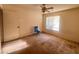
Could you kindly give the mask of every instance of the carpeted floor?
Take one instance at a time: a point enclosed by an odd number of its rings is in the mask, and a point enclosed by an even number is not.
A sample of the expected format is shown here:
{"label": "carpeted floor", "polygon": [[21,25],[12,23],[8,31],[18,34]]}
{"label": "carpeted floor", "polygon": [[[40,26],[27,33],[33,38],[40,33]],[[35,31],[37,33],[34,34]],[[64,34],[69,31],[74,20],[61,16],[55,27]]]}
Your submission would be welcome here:
{"label": "carpeted floor", "polygon": [[3,47],[2,50],[3,48],[3,53],[7,53],[18,54],[68,54],[79,53],[79,44],[78,44],[71,42],[68,41],[54,36],[49,34],[44,33],[40,33],[40,34],[27,37],[20,39],[10,42],[4,43]]}

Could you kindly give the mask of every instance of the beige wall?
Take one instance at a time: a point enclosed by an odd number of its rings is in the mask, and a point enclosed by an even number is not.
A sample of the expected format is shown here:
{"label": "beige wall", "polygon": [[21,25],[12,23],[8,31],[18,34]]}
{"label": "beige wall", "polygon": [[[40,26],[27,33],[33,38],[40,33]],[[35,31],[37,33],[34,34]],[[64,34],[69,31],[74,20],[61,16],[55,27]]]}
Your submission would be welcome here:
{"label": "beige wall", "polygon": [[1,52],[1,46],[2,34],[2,5],[0,5],[0,54]]}
{"label": "beige wall", "polygon": [[[35,25],[39,25],[39,26],[41,30],[42,24],[42,18],[41,11],[38,11],[41,9],[34,9],[36,8],[31,5],[5,5],[3,6],[4,8],[3,12],[4,20],[3,18],[4,22],[4,41],[7,41],[15,39],[19,37],[21,37],[29,35],[33,33],[33,26]],[[17,28],[17,26],[20,26],[20,28]]]}
{"label": "beige wall", "polygon": [[1,9],[0,11],[0,41],[1,43],[1,38],[2,38],[1,34],[2,28],[2,24],[1,13]]}
{"label": "beige wall", "polygon": [[1,20],[2,22],[1,15],[1,10],[0,13],[0,54],[1,52],[1,40],[2,38],[1,33],[2,27]]}
{"label": "beige wall", "polygon": [[[66,10],[64,11],[56,12],[44,15],[44,18],[43,23],[44,21],[43,31],[46,32],[50,33],[63,38],[77,42],[79,42],[79,8],[75,8],[73,9]],[[60,22],[60,31],[59,32],[53,31],[49,31],[45,29],[45,18],[49,16],[56,16],[59,15],[61,17]]]}
{"label": "beige wall", "polygon": [[1,15],[1,10],[0,12],[0,54],[1,52],[1,41],[2,37],[1,35],[2,33],[1,34],[2,28],[1,20],[2,22]]}

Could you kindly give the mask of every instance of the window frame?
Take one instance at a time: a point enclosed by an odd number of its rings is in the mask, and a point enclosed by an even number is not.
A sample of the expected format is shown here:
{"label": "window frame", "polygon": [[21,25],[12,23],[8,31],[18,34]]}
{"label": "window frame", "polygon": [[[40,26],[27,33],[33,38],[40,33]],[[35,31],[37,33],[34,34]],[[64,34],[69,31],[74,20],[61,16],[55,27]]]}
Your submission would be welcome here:
{"label": "window frame", "polygon": [[[60,31],[60,16],[49,16],[49,17],[46,17],[46,22],[45,22],[45,25],[47,30],[52,30],[52,31],[56,31],[59,32]],[[54,26],[54,23],[56,18],[59,18],[57,19],[58,20],[58,24]],[[55,28],[58,25],[58,29]],[[48,23],[51,23],[50,25],[48,25]],[[53,22],[51,23],[51,21]],[[50,18],[48,19],[48,18]],[[49,22],[48,21],[49,21]],[[53,24],[52,23],[53,23]],[[56,23],[55,24],[56,24]],[[49,26],[49,27],[48,27]]]}

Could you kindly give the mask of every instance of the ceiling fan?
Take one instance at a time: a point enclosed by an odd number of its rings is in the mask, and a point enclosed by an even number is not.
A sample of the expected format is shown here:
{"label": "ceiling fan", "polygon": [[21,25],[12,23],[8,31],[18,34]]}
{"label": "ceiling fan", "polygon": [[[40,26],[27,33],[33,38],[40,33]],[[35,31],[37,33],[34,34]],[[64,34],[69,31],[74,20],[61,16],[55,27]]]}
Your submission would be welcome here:
{"label": "ceiling fan", "polygon": [[47,12],[51,12],[49,10],[54,8],[52,7],[46,7],[46,4],[42,4],[41,9],[43,13]]}

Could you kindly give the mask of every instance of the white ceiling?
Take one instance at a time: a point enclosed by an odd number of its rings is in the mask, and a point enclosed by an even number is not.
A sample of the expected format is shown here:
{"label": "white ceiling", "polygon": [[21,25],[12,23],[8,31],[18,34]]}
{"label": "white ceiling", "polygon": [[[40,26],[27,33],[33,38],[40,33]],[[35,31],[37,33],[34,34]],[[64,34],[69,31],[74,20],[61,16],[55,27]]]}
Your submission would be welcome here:
{"label": "white ceiling", "polygon": [[[49,7],[53,7],[55,9],[50,10],[54,12],[59,11],[65,10],[73,8],[79,7],[79,4],[48,4],[45,6]],[[32,4],[32,6],[36,6],[36,7],[40,8],[41,5],[37,5],[33,4],[35,5]]]}
{"label": "white ceiling", "polygon": [[54,7],[53,11],[56,12],[56,11],[60,11],[69,9],[79,7],[79,4],[59,4],[51,5],[53,4],[47,6],[50,7]]}
{"label": "white ceiling", "polygon": [[[47,4],[47,7],[54,7],[53,11],[52,9],[53,12],[65,10],[73,8],[79,7],[79,4]],[[22,8],[30,9],[39,10],[37,11],[41,10],[41,6],[40,8],[41,4],[15,4],[11,5],[13,4],[9,5],[11,4],[7,5],[7,6],[16,7],[21,7],[19,8],[23,7]]]}

